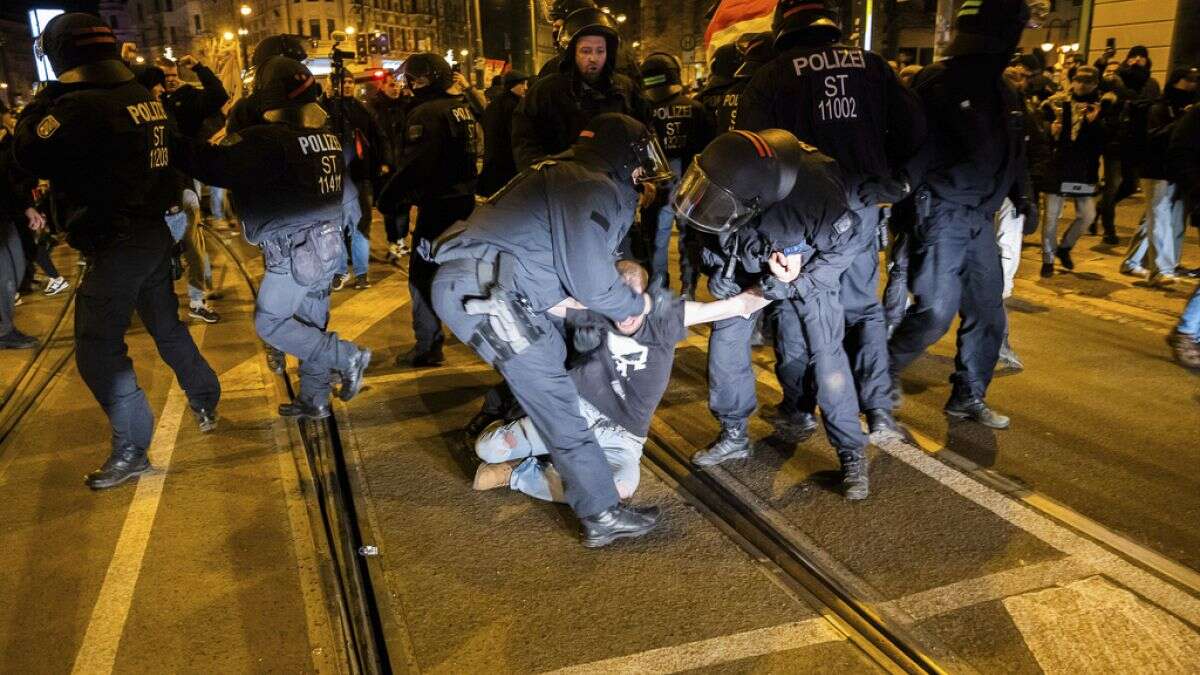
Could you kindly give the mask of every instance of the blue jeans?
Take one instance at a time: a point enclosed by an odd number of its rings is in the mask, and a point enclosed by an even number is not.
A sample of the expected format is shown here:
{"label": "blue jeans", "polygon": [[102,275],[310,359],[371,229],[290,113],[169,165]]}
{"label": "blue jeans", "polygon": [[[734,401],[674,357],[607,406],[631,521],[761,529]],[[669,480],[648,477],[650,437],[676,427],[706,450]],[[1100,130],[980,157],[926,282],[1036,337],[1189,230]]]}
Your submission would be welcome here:
{"label": "blue jeans", "polygon": [[1140,225],[1131,242],[1129,250],[1122,265],[1126,270],[1145,265],[1147,253],[1151,259],[1151,272],[1174,274],[1179,260],[1186,226],[1182,202],[1174,200],[1176,190],[1174,184],[1164,180],[1143,179],[1143,192],[1147,197],[1146,210]]}
{"label": "blue jeans", "polygon": [[[493,464],[525,458],[514,470],[510,479],[510,488],[545,501],[565,502],[562,480],[552,464],[538,459],[549,454],[549,450],[529,417],[523,417],[483,433],[476,441],[476,453],[486,463]],[[595,436],[612,470],[614,483],[620,498],[627,499],[634,495],[640,480],[640,459],[645,438],[636,436],[605,416],[584,400],[579,399],[579,410]]]}
{"label": "blue jeans", "polygon": [[[1046,196],[1046,216],[1042,232],[1043,254],[1043,264],[1050,264],[1054,263],[1055,253],[1058,248],[1071,250],[1082,233],[1084,226],[1093,222],[1096,217],[1097,197],[1090,195],[1078,196],[1049,193]],[[1074,202],[1075,216],[1061,240],[1057,239],[1058,223],[1064,204],[1069,199]]]}
{"label": "blue jeans", "polygon": [[[188,232],[189,224],[189,215],[186,209],[173,214],[169,213],[165,216],[167,226],[175,243],[179,243]],[[203,304],[205,300],[205,290],[194,285],[189,281],[187,286],[189,302],[193,304]],[[205,256],[203,275],[206,279],[211,278],[211,267],[209,261]]]}
{"label": "blue jeans", "polygon": [[[655,232],[650,271],[652,275],[662,275],[666,279],[668,274],[669,248],[670,239],[675,221],[675,215],[671,205],[679,182],[675,181],[670,184],[666,204],[659,208],[656,214]],[[681,175],[681,159],[670,159],[669,162],[672,170],[676,176]],[[686,264],[682,261],[686,255],[682,249],[682,238],[681,241],[681,265]],[[661,190],[669,186],[660,186]]]}
{"label": "blue jeans", "polygon": [[[354,183],[347,180],[344,184],[343,209],[343,226],[350,230],[350,263],[356,277],[364,277],[368,274],[369,252],[369,238],[362,230],[369,232],[371,217],[371,210],[369,186],[364,183]],[[340,275],[346,274],[349,266],[344,259],[336,272]]]}
{"label": "blue jeans", "polygon": [[1177,327],[1178,332],[1185,335],[1191,335],[1200,343],[1200,285],[1198,285],[1184,309]]}
{"label": "blue jeans", "polygon": [[220,220],[224,220],[224,199],[226,191],[223,187],[210,186],[210,208],[211,214],[214,219]]}

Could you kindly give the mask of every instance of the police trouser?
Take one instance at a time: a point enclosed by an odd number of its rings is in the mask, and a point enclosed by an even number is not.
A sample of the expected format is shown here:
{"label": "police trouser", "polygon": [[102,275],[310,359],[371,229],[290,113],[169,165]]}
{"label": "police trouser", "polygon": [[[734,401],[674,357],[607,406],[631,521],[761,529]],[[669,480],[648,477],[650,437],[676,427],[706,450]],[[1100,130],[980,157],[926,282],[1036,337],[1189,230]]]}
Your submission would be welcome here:
{"label": "police trouser", "polygon": [[758,318],[758,311],[748,318],[734,317],[712,323],[709,339],[707,376],[709,389],[709,409],[723,428],[745,430],[749,418],[757,406],[756,389],[756,380],[751,361],[751,341]]}
{"label": "police trouser", "polygon": [[947,332],[957,314],[962,317],[957,336],[956,370],[951,379],[955,386],[954,395],[984,398],[992,377],[1006,329],[1006,321],[1002,298],[1003,276],[994,228],[993,214],[934,200],[914,230],[909,275],[914,301],[890,340],[891,369],[894,376],[904,369]]}
{"label": "police trouser", "polygon": [[14,310],[14,300],[18,286],[25,274],[26,262],[25,255],[18,232],[22,224],[3,220],[0,215],[0,336],[5,336],[14,330],[13,316]]}
{"label": "police trouser", "polygon": [[776,342],[778,358],[776,374],[784,391],[804,391],[806,396],[813,399],[796,401],[796,408],[812,410],[812,403],[821,408],[821,417],[828,439],[842,461],[862,458],[867,440],[859,421],[859,404],[849,360],[843,345],[846,321],[839,299],[830,294],[817,293],[803,299],[782,302],[779,309]]}
{"label": "police trouser", "polygon": [[171,234],[159,217],[133,235],[93,254],[77,296],[75,310],[76,363],[82,378],[109,417],[114,448],[131,445],[144,449],[149,447],[154,426],[153,414],[143,391],[138,385],[124,339],[134,311],[138,314],[162,358],[174,372],[192,407],[214,408],[220,398],[220,384],[213,370],[201,355],[187,329],[178,317],[178,302],[174,292],[170,268]]}
{"label": "police trouser", "polygon": [[413,238],[409,269],[409,283],[416,353],[423,354],[441,345],[444,341],[442,325],[431,299],[431,284],[439,267],[432,258],[432,247],[435,240],[457,221],[467,218],[474,209],[474,196],[469,195],[445,199],[432,199],[418,204],[418,216]]}
{"label": "police trouser", "polygon": [[870,234],[870,243],[852,261],[841,277],[840,301],[845,315],[846,330],[844,346],[854,372],[860,406],[864,410],[892,408],[887,331],[883,307],[878,297],[879,277],[878,235],[879,219],[879,206],[857,210],[863,228]]}
{"label": "police trouser", "polygon": [[542,314],[535,318],[544,335],[519,354],[499,363],[487,343],[476,339],[485,317],[467,314],[463,300],[483,295],[477,272],[478,263],[473,260],[454,260],[440,267],[432,284],[432,295],[435,308],[452,332],[462,341],[473,346],[482,358],[495,366],[504,378],[550,449],[550,456],[565,485],[565,499],[579,517],[592,516],[617,506],[618,499],[611,470],[600,446],[579,410],[579,394],[565,367],[567,352],[565,341],[553,323]]}
{"label": "police trouser", "polygon": [[902,321],[909,302],[909,278],[910,248],[915,217],[913,199],[911,196],[893,205],[888,225],[892,240],[888,256],[888,276],[883,295],[883,303],[886,326],[892,331]]}
{"label": "police trouser", "polygon": [[[345,252],[340,224],[331,223],[262,243],[266,267],[256,301],[254,321],[257,334],[266,344],[300,359],[300,397],[308,403],[324,403],[329,396],[331,371],[343,369],[358,350],[355,345],[326,330],[329,318],[331,280]],[[322,258],[323,262],[314,267],[297,263],[299,255]],[[322,229],[324,236],[313,234]]]}

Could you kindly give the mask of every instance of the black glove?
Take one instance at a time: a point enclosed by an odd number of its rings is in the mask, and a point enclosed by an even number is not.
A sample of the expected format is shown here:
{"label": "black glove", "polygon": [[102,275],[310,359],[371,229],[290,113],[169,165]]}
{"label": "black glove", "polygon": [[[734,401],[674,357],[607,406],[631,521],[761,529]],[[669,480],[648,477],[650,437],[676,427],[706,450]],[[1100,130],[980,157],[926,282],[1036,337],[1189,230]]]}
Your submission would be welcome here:
{"label": "black glove", "polygon": [[682,299],[665,285],[666,278],[661,274],[657,274],[651,279],[646,291],[652,300],[651,308],[648,318],[656,319],[666,316]]}
{"label": "black glove", "polygon": [[1023,216],[1025,219],[1023,226],[1023,234],[1028,236],[1037,230],[1039,223],[1039,210],[1037,200],[1027,196],[1019,198],[1014,205],[1019,215]]}
{"label": "black glove", "polygon": [[740,293],[742,289],[731,277],[726,277],[723,271],[708,277],[707,287],[710,293],[715,299],[722,300],[734,296]]}
{"label": "black glove", "polygon": [[906,178],[894,178],[886,176],[874,176],[864,180],[857,188],[856,195],[863,207],[867,207],[885,204],[892,204],[903,199],[911,192],[911,187]]}
{"label": "black glove", "polygon": [[600,347],[603,342],[606,332],[611,329],[612,323],[603,316],[589,310],[580,310],[568,309],[565,320],[571,330],[572,345],[576,353],[580,355],[586,354]]}

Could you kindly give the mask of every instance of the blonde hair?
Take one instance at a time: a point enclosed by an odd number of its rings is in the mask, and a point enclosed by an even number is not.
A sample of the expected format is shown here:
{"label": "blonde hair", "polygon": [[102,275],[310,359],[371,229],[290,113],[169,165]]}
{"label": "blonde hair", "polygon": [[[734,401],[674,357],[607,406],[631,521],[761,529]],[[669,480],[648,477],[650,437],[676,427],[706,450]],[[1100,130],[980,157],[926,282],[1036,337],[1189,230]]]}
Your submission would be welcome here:
{"label": "blonde hair", "polygon": [[639,262],[632,260],[625,259],[619,260],[616,264],[617,271],[624,282],[632,287],[636,282],[643,291],[648,287],[649,276],[648,271]]}

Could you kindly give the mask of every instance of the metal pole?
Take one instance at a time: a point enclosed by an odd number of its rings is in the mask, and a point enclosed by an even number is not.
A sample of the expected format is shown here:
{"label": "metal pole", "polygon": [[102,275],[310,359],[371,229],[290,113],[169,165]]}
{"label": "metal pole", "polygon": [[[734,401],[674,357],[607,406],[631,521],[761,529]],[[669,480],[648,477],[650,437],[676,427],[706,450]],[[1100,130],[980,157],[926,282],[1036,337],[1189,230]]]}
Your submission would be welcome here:
{"label": "metal pole", "polygon": [[[482,16],[479,0],[474,0],[473,4],[475,16],[475,58],[484,58],[484,51],[482,31]],[[486,86],[484,79],[484,71],[482,67],[476,70],[478,82],[476,86],[482,88]]]}
{"label": "metal pole", "polygon": [[531,69],[528,75],[532,77],[537,74],[539,69],[537,39],[538,33],[536,4],[539,0],[530,0],[529,5],[530,51],[530,61]]}

